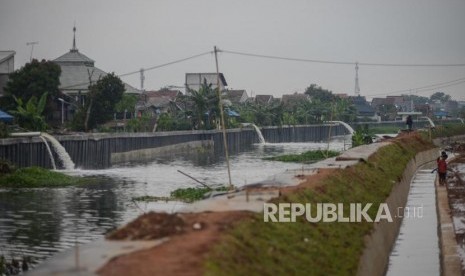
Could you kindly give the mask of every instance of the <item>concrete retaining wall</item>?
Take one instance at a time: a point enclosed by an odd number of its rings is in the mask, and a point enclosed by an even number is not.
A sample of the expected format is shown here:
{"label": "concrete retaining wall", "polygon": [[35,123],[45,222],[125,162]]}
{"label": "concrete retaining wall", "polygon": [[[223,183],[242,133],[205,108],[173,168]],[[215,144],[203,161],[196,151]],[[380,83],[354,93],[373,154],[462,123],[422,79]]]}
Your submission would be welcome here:
{"label": "concrete retaining wall", "polygon": [[[214,153],[218,155],[223,155],[224,151],[222,131],[216,130],[208,131],[182,131],[147,133],[105,133],[65,135],[55,137],[64,147],[77,167],[84,169],[100,169],[109,167],[116,162],[133,161],[144,161],[153,155],[168,149],[177,149],[172,145],[185,145],[193,142],[206,141],[212,144]],[[14,138],[0,139],[0,159],[7,160],[19,167],[39,166],[47,168],[52,168],[50,157],[42,140],[38,137],[26,137],[22,138]],[[268,142],[312,142],[327,141],[328,135],[332,137],[348,133],[343,126],[315,125],[305,126],[275,127],[262,128],[263,135]],[[229,153],[233,154],[249,149],[252,144],[259,142],[258,136],[253,128],[227,129],[227,140]],[[147,154],[141,154],[145,149],[160,149],[151,151]],[[55,152],[54,159],[58,160]],[[56,164],[60,168],[62,164]]]}
{"label": "concrete retaining wall", "polygon": [[388,205],[394,222],[389,222],[385,220],[375,224],[371,235],[365,237],[365,248],[359,262],[357,275],[364,276],[385,275],[389,262],[389,257],[400,229],[402,218],[396,218],[394,215],[399,207],[405,207],[409,193],[411,180],[415,174],[416,170],[425,165],[431,164],[435,166],[434,162],[438,156],[440,150],[436,148],[418,153],[414,159],[410,160],[405,169],[401,179],[393,188],[389,196],[385,201]]}
{"label": "concrete retaining wall", "polygon": [[155,148],[150,148],[117,153],[112,153],[111,156],[110,161],[112,165],[120,163],[132,162],[136,161],[137,162],[152,160],[157,157],[166,155],[182,153],[184,154],[201,150],[213,150],[213,141],[196,141],[183,143]]}

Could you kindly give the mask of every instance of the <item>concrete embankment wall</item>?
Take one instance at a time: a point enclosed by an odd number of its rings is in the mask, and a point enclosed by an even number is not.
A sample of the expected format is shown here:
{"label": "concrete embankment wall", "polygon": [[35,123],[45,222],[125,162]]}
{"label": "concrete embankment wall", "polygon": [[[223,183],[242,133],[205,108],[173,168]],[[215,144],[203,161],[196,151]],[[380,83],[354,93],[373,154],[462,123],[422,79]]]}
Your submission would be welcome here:
{"label": "concrete embankment wall", "polygon": [[397,211],[399,207],[405,207],[409,193],[411,180],[415,174],[416,170],[423,166],[428,165],[434,166],[439,150],[437,148],[425,151],[417,154],[414,159],[410,160],[405,169],[401,179],[393,188],[389,196],[385,201],[388,205],[394,222],[390,222],[383,220],[375,224],[371,235],[365,237],[365,248],[359,262],[357,275],[362,276],[385,275],[389,262],[390,253],[393,247],[400,229],[402,218],[396,217]]}
{"label": "concrete embankment wall", "polygon": [[[85,169],[89,168],[96,169],[106,168],[118,162],[137,161],[143,161],[168,151],[172,153],[183,152],[187,149],[191,149],[200,145],[213,145],[213,150],[218,154],[224,153],[222,132],[217,130],[209,131],[183,131],[148,133],[109,133],[54,136],[65,148],[77,167]],[[37,166],[52,168],[50,157],[42,140],[38,137],[25,137],[23,138],[9,138],[0,140],[0,159],[7,160],[19,167]],[[329,131],[331,133],[331,137],[346,134],[347,130],[342,126],[316,125],[308,125],[306,126],[276,127],[263,128],[263,135],[268,142],[316,142],[328,140]],[[227,140],[229,152],[234,153],[244,151],[253,144],[260,142],[256,133],[252,128],[227,129]],[[144,149],[157,149],[145,152]],[[54,159],[58,160],[55,152]]]}

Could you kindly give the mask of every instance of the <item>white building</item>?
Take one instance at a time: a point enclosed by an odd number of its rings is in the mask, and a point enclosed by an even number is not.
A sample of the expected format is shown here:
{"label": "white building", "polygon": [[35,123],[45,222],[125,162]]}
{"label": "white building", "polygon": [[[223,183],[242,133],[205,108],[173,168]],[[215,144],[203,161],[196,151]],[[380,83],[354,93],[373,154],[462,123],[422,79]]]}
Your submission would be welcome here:
{"label": "white building", "polygon": [[[201,86],[205,81],[207,85],[211,85],[212,89],[216,89],[217,87],[217,74],[215,73],[186,73],[185,86],[186,84],[186,93],[188,93],[189,89],[198,91]],[[223,74],[219,72],[220,84],[220,91],[223,91],[227,85],[227,83]]]}
{"label": "white building", "polygon": [[9,78],[9,74],[13,72],[14,70],[14,59],[15,51],[0,51],[0,96],[3,96],[4,92],[4,88]]}

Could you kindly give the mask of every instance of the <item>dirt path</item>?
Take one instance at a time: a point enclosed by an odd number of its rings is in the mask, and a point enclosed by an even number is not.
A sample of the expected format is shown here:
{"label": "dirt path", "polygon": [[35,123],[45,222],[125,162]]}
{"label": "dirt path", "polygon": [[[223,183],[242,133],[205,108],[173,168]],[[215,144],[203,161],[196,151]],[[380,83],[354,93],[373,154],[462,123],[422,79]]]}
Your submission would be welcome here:
{"label": "dirt path", "polygon": [[[109,235],[110,238],[119,239],[151,239],[169,236],[169,240],[161,245],[150,249],[136,252],[113,259],[96,272],[100,275],[136,275],[140,276],[149,275],[202,275],[204,271],[204,262],[208,252],[220,239],[222,235],[239,221],[251,218],[255,213],[243,211],[235,211],[233,212],[215,212],[162,215],[155,213],[145,214],[116,232]],[[300,189],[313,188],[319,185],[320,181],[330,174],[335,169],[324,169],[311,176],[301,176],[303,183],[297,186],[281,188],[281,192],[285,194],[294,192]],[[169,223],[162,222],[169,221]]]}

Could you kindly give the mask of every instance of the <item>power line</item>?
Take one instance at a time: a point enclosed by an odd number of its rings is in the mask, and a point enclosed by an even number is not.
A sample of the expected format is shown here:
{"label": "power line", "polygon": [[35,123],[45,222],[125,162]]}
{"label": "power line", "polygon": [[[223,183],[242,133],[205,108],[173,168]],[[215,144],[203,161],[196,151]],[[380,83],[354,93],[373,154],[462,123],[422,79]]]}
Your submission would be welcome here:
{"label": "power line", "polygon": [[283,57],[267,55],[248,53],[240,52],[225,50],[220,50],[220,52],[244,56],[248,56],[262,58],[274,59],[292,61],[304,62],[319,63],[329,64],[348,65],[354,65],[357,63],[353,62],[349,62],[331,61],[323,60],[305,59],[299,58]]}
{"label": "power line", "polygon": [[[148,71],[171,65],[182,62],[192,59],[196,58],[209,54],[213,54],[213,51],[208,51],[203,53],[202,53],[185,58],[184,58],[170,62],[154,66],[148,68],[144,68],[144,71]],[[139,74],[140,72],[140,68],[139,70],[123,74],[119,75],[119,77],[122,77],[134,74]]]}
{"label": "power line", "polygon": [[[430,63],[420,64],[408,64],[380,63],[357,62],[337,61],[328,60],[308,59],[287,57],[267,55],[234,51],[225,50],[221,50],[221,52],[237,55],[252,57],[271,59],[302,62],[317,63],[327,64],[346,65],[356,66],[359,65],[367,66],[380,67],[384,66],[385,67],[465,67],[465,64],[460,63],[456,64],[449,64],[445,63],[437,64]],[[421,93],[438,89],[461,84],[465,82],[465,78],[461,78],[455,80],[419,87],[400,90],[384,93],[371,94],[365,96],[377,96],[395,94],[405,92],[409,92],[415,89],[416,93],[421,92]]]}
{"label": "power line", "polygon": [[[184,58],[165,63],[147,68],[143,69],[145,71],[143,72],[148,71],[164,67],[178,63],[180,63],[188,60],[197,58],[208,54],[212,54],[214,52],[212,51],[207,51],[209,52],[204,52],[199,54]],[[135,74],[140,74],[141,70],[140,68],[139,70],[130,72],[128,73],[117,75],[119,77],[123,77]],[[84,82],[86,83],[79,83],[60,88],[62,89],[66,89],[88,84],[88,82]]]}
{"label": "power line", "polygon": [[369,95],[364,95],[369,97],[374,96],[380,96],[387,95],[396,94],[404,92],[408,92],[412,91],[423,92],[431,91],[437,89],[458,85],[464,83],[465,83],[465,77],[461,78],[449,81],[438,83],[420,87],[405,89],[394,91],[382,93],[378,93]]}
{"label": "power line", "polygon": [[237,55],[253,57],[262,58],[282,60],[304,62],[315,63],[330,64],[345,65],[349,65],[353,66],[357,64],[364,66],[375,66],[382,67],[380,66],[389,67],[465,67],[465,63],[455,64],[432,64],[434,63],[428,64],[406,64],[384,63],[376,63],[358,62],[338,61],[311,59],[298,58],[277,56],[268,55],[242,52],[226,50],[220,50],[220,52]]}

